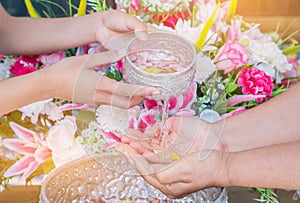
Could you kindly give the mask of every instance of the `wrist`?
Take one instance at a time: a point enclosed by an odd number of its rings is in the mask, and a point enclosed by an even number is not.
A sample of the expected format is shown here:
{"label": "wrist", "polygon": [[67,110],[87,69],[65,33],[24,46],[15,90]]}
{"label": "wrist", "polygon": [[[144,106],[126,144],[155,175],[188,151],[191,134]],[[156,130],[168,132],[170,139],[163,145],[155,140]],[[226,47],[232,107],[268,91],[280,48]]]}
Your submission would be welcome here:
{"label": "wrist", "polygon": [[42,84],[37,86],[41,87],[40,88],[40,94],[44,99],[48,99],[53,97],[53,91],[52,87],[53,87],[51,80],[49,80],[49,74],[45,73],[49,71],[40,70],[38,75],[38,79],[36,80],[39,80],[37,84]]}
{"label": "wrist", "polygon": [[223,133],[225,125],[225,123],[222,119],[221,121],[214,123],[208,124],[210,125],[209,136],[212,140],[214,145],[214,147],[210,149],[221,151],[228,151],[229,147],[225,134]]}
{"label": "wrist", "polygon": [[91,40],[92,38],[92,42],[97,42],[101,43],[98,39],[102,38],[98,36],[101,31],[100,29],[102,29],[103,25],[102,21],[104,13],[105,12],[96,12],[87,16],[88,23],[90,26],[89,31],[90,29],[90,33],[92,33]]}
{"label": "wrist", "polygon": [[59,75],[58,74],[55,78],[54,67],[56,64],[54,64],[47,68],[39,71],[38,77],[39,83],[37,84],[41,84],[43,85],[39,85],[41,90],[40,89],[41,94],[45,99],[54,98],[59,98],[60,96],[58,94],[57,90],[58,82],[60,82],[55,79],[59,77]]}
{"label": "wrist", "polygon": [[215,166],[214,184],[215,186],[226,187],[231,186],[230,170],[230,159],[231,153],[229,152],[224,152],[216,151],[216,159],[214,160]]}

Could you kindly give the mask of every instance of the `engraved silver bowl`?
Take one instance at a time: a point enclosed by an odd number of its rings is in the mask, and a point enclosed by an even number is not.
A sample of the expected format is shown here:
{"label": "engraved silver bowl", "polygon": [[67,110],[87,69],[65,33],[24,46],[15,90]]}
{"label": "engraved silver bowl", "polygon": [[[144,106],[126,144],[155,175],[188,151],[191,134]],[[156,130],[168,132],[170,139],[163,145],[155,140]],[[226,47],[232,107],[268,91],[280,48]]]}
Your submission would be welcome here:
{"label": "engraved silver bowl", "polygon": [[[128,83],[137,85],[152,86],[158,87],[161,91],[161,95],[153,98],[154,99],[163,99],[166,97],[175,97],[183,93],[191,84],[194,78],[196,72],[194,68],[196,60],[196,52],[193,44],[184,38],[172,33],[159,31],[156,31],[148,33],[148,40],[141,40],[135,37],[128,45],[126,51],[126,55],[124,65],[124,80]],[[175,58],[186,63],[186,67],[183,67],[181,71],[177,72],[167,73],[151,73],[143,71],[134,64],[131,59],[130,54],[140,52],[145,50],[166,53],[171,55]],[[156,60],[164,60],[159,58]]]}
{"label": "engraved silver bowl", "polygon": [[67,203],[72,202],[76,203],[105,202],[121,203],[133,202],[144,203],[148,202],[183,203],[191,202],[204,203],[227,203],[227,196],[226,189],[212,187],[194,193],[181,199],[169,199],[157,189],[153,187],[146,182],[144,180],[123,157],[115,154],[108,153],[95,156],[96,157],[85,157],[68,163],[58,168],[57,168],[46,177],[42,185],[40,199],[41,203]]}

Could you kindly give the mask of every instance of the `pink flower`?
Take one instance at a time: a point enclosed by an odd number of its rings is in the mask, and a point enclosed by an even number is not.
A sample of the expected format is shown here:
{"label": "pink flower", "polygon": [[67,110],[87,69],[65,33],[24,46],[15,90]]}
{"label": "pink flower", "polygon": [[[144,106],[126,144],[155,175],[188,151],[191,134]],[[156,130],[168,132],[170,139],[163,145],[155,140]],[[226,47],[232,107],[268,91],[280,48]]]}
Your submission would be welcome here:
{"label": "pink flower", "polygon": [[89,50],[93,47],[91,45],[87,44],[88,45],[84,45],[80,47],[79,46],[75,54],[75,56],[77,56],[84,55],[89,53]]}
{"label": "pink flower", "polygon": [[53,53],[49,54],[45,54],[41,55],[37,58],[37,61],[41,62],[43,64],[42,68],[45,68],[52,64],[53,64],[63,59],[64,57],[65,59],[65,55],[64,51],[60,51]]}
{"label": "pink flower", "polygon": [[223,119],[236,115],[245,111],[246,111],[246,108],[241,107],[239,108],[238,108],[228,113],[222,115],[221,118],[222,119]]}
{"label": "pink flower", "polygon": [[225,74],[229,73],[248,63],[248,58],[246,49],[240,44],[236,42],[229,40],[221,47],[217,54],[215,58],[215,61],[217,64],[218,69],[220,69],[224,70]]}
{"label": "pink flower", "polygon": [[123,64],[122,60],[120,60],[115,63],[115,68],[121,72],[122,74],[123,72]]}
{"label": "pink flower", "polygon": [[11,67],[10,72],[15,76],[19,76],[23,75],[36,71],[39,64],[36,56],[20,56],[16,61]]}
{"label": "pink flower", "polygon": [[287,60],[288,58],[288,63],[292,65],[293,67],[293,69],[297,69],[300,65],[299,61],[298,61],[297,57],[289,57],[288,55]]}
{"label": "pink flower", "polygon": [[[168,103],[168,109],[169,115],[180,115],[182,110],[183,112],[184,110],[184,115],[187,115],[187,111],[190,111],[189,115],[194,115],[194,111],[190,109],[190,108],[196,97],[196,93],[197,87],[196,83],[192,83],[192,84],[187,91],[175,98],[171,98]],[[161,110],[163,105],[162,101],[158,101],[149,99],[145,99],[144,102],[145,108],[148,110],[156,109],[157,110]]]}
{"label": "pink flower", "polygon": [[134,127],[132,128],[137,129],[142,132],[143,132],[151,127],[158,122],[159,112],[155,110],[151,110],[143,109],[138,119],[137,121],[136,119],[136,123],[130,123],[130,127]]}
{"label": "pink flower", "polygon": [[[269,76],[263,71],[259,69],[255,68],[244,68],[246,69],[242,69],[238,76],[238,85],[242,87],[242,93],[244,94],[261,95],[265,95],[267,100],[271,97],[273,88],[274,86],[271,77]],[[262,102],[264,98],[259,98],[255,100],[258,102]]]}
{"label": "pink flower", "polygon": [[46,161],[51,158],[51,151],[48,147],[45,140],[44,136],[42,134],[34,132],[19,125],[13,122],[10,122],[10,126],[15,133],[18,138],[13,138],[5,139],[1,142],[4,146],[11,150],[24,155],[24,156],[13,164],[4,174],[5,177],[10,177],[23,174],[22,180],[26,180],[40,165]]}
{"label": "pink flower", "polygon": [[[299,66],[300,68],[300,64],[297,58],[289,57],[287,57],[288,61],[288,63],[292,65],[293,68],[289,71],[283,73],[284,77],[295,77],[299,75],[297,69]],[[298,81],[298,79],[288,79],[290,80],[286,80],[282,82],[282,85],[287,86],[291,84],[293,84],[293,83]]]}

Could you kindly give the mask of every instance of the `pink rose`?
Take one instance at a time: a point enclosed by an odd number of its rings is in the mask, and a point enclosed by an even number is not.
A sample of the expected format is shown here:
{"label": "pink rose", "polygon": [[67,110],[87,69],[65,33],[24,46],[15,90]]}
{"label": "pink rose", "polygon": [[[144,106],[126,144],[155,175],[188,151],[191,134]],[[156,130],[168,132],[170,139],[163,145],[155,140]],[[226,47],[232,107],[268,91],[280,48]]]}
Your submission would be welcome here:
{"label": "pink rose", "polygon": [[36,56],[20,56],[12,66],[11,65],[10,72],[15,76],[19,76],[23,75],[36,71],[39,64]]}
{"label": "pink rose", "polygon": [[221,69],[225,71],[225,74],[229,73],[248,63],[248,57],[246,53],[247,52],[245,48],[240,44],[236,42],[229,40],[221,47],[217,54],[215,58],[215,61],[217,64],[218,69]]}
{"label": "pink rose", "polygon": [[[271,77],[269,76],[263,71],[259,69],[255,68],[244,68],[246,69],[242,69],[238,76],[238,85],[242,87],[242,93],[244,94],[261,95],[265,95],[267,101],[271,96],[274,85],[273,85]],[[264,98],[259,98],[255,100],[258,102],[262,102]]]}

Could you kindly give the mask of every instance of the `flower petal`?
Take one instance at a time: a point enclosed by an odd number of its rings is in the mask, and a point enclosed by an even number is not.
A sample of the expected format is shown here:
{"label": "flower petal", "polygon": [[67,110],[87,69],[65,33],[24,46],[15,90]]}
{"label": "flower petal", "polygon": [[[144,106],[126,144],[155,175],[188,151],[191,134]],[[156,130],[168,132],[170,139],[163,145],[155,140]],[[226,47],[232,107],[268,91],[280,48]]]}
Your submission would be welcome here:
{"label": "flower petal", "polygon": [[25,171],[21,179],[23,180],[27,180],[25,179],[30,176],[40,165],[38,162],[34,161],[35,162],[31,162]]}
{"label": "flower petal", "polygon": [[59,108],[61,111],[76,110],[86,110],[94,107],[92,105],[77,103],[68,103],[66,104],[65,104],[59,107]]}
{"label": "flower petal", "polygon": [[42,163],[51,158],[51,151],[48,147],[44,146],[41,146],[37,148],[34,154],[34,156],[35,160],[39,163]]}
{"label": "flower petal", "polygon": [[190,108],[190,107],[194,101],[196,97],[197,84],[196,83],[192,83],[188,90],[187,91],[183,93],[183,103],[180,109],[189,108]]}
{"label": "flower petal", "polygon": [[24,156],[19,160],[14,163],[4,174],[4,177],[9,177],[17,175],[19,175],[25,172],[32,162],[36,162],[33,156]]}
{"label": "flower petal", "polygon": [[35,143],[37,139],[40,140],[42,140],[42,137],[40,133],[37,133],[30,130],[21,126],[16,123],[12,122],[9,122],[10,126],[15,133],[17,137],[24,141],[25,142],[31,142]]}
{"label": "flower petal", "polygon": [[149,110],[157,108],[159,108],[157,107],[162,105],[158,103],[158,101],[150,99],[145,99],[144,101],[144,105],[147,110]]}
{"label": "flower petal", "polygon": [[107,142],[121,142],[121,138],[117,135],[111,132],[106,132],[102,130],[101,131],[101,132],[103,136],[103,137],[106,141]]}
{"label": "flower petal", "polygon": [[3,145],[9,149],[16,152],[26,155],[31,155],[35,152],[36,148],[37,147],[31,146],[29,146],[23,142],[23,141],[19,139],[12,138],[10,139],[4,139],[2,142]]}
{"label": "flower petal", "polygon": [[180,108],[182,105],[183,101],[183,97],[184,96],[180,95],[179,96],[175,98],[176,97],[169,99],[168,106],[168,108],[169,112],[168,112],[170,115],[174,115]]}

